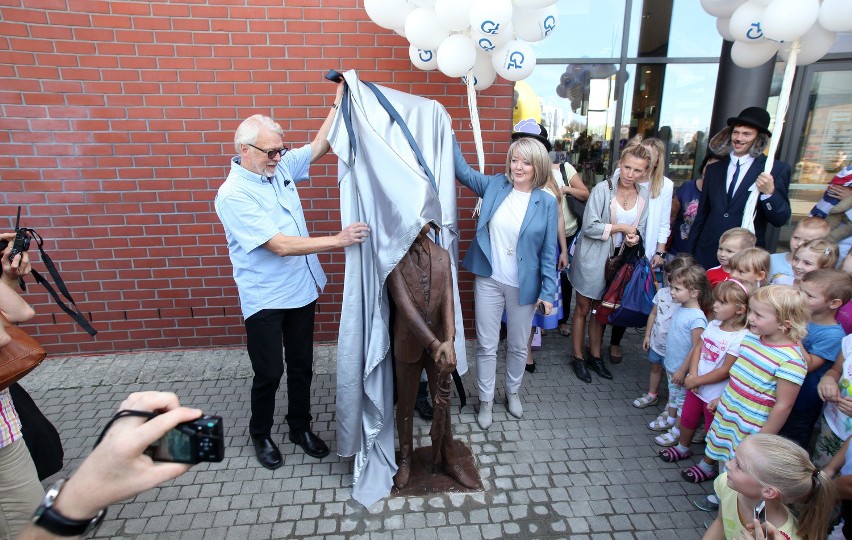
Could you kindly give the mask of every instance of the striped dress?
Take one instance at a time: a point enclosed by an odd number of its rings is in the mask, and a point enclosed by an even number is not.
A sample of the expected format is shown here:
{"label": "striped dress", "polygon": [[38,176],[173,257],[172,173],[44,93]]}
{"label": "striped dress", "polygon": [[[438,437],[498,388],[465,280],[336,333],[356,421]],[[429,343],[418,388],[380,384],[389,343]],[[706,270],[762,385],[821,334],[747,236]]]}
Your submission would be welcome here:
{"label": "striped dress", "polygon": [[768,346],[762,343],[757,336],[749,333],[742,341],[737,360],[730,370],[730,378],[721,398],[708,433],[705,455],[717,461],[727,462],[732,458],[737,447],[745,436],[760,431],[767,419],[771,408],[775,405],[778,379],[782,379],[801,386],[807,373],[806,365],[799,349],[795,344],[779,346]]}

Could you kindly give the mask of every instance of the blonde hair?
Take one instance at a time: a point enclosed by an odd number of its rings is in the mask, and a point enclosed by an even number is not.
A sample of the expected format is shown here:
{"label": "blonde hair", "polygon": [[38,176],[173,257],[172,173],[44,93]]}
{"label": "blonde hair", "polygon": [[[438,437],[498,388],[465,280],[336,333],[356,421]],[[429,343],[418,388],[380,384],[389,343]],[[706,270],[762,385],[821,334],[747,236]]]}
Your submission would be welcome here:
{"label": "blonde hair", "polygon": [[638,135],[629,140],[622,151],[619,162],[619,166],[624,158],[628,156],[633,157],[637,159],[646,160],[649,173],[653,173],[653,166],[656,160],[656,156],[652,149],[647,146],[642,144],[642,137]]}
{"label": "blonde hair", "polygon": [[844,304],[848,302],[852,297],[852,277],[848,273],[838,269],[832,268],[824,268],[805,273],[801,280],[803,283],[813,283],[822,289],[822,293],[825,299],[829,302],[835,299],[839,299]]}
{"label": "blonde hair", "polygon": [[533,165],[534,173],[531,187],[540,189],[544,187],[550,177],[552,177],[551,168],[551,162],[548,154],[543,144],[536,140],[529,137],[522,137],[513,142],[510,146],[507,154],[506,171],[506,175],[510,182],[512,181],[511,163],[513,155],[517,152],[521,156]]}
{"label": "blonde hair", "polygon": [[739,329],[744,328],[747,324],[749,292],[749,285],[732,279],[728,279],[717,284],[713,291],[714,298],[719,301],[736,305],[738,307],[743,307],[743,313],[732,323]]}
{"label": "blonde hair", "polygon": [[750,230],[740,227],[733,228],[726,231],[722,234],[719,240],[720,244],[725,241],[731,239],[737,239],[741,242],[742,249],[750,248],[755,246],[757,241],[756,237]]}
{"label": "blonde hair", "polygon": [[770,263],[770,256],[768,252],[761,248],[751,247],[743,250],[733,255],[729,261],[729,265],[733,271],[734,269],[746,272],[764,273],[764,280],[769,275]]}
{"label": "blonde hair", "polygon": [[640,144],[648,149],[653,157],[650,163],[651,170],[650,175],[649,189],[651,198],[657,198],[660,194],[664,181],[666,144],[660,139],[656,138],[649,138],[642,141]]}
{"label": "blonde hair", "polygon": [[825,219],[814,216],[808,216],[799,221],[796,227],[797,230],[799,227],[815,229],[821,229],[823,238],[827,237],[831,231],[830,225]]}
{"label": "blonde hair", "polygon": [[785,285],[771,285],[757,289],[750,298],[768,306],[774,311],[778,323],[788,327],[786,333],[792,341],[797,342],[804,338],[807,333],[807,324],[810,319],[810,313],[802,294],[793,287]]}
{"label": "blonde hair", "polygon": [[794,256],[803,250],[810,251],[819,255],[819,260],[820,268],[831,268],[836,265],[839,255],[838,246],[832,242],[824,239],[817,239],[802,243],[799,247],[793,254]]}
{"label": "blonde hair", "polygon": [[669,278],[669,284],[677,283],[689,290],[694,290],[698,291],[698,295],[697,300],[701,310],[706,314],[710,312],[712,308],[712,290],[704,269],[696,264],[692,266],[685,267],[674,270]]}
{"label": "blonde hair", "polygon": [[[825,538],[836,494],[832,480],[812,463],[806,451],[788,439],[772,434],[755,433],[748,436],[740,443],[737,458],[743,469],[752,475],[762,486],[776,488],[780,494],[780,501],[797,516],[797,533],[805,540],[815,540]],[[746,445],[753,450],[752,455],[760,458],[751,460],[740,451]]]}

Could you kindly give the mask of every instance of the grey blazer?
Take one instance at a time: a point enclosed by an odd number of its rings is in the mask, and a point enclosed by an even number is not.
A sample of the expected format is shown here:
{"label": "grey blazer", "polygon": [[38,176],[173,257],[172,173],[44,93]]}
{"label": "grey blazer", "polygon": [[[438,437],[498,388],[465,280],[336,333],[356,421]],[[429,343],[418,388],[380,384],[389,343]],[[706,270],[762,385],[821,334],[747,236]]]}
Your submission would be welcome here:
{"label": "grey blazer", "polygon": [[[585,297],[597,300],[602,298],[606,286],[604,272],[606,260],[613,252],[613,244],[611,240],[611,228],[616,222],[618,207],[614,194],[618,186],[614,183],[611,190],[606,181],[602,181],[593,188],[586,206],[583,219],[583,228],[576,238],[574,253],[569,271],[569,278],[575,290]],[[635,185],[639,195],[638,201],[638,220],[633,223],[641,231],[645,227],[648,211],[648,192],[645,186]]]}

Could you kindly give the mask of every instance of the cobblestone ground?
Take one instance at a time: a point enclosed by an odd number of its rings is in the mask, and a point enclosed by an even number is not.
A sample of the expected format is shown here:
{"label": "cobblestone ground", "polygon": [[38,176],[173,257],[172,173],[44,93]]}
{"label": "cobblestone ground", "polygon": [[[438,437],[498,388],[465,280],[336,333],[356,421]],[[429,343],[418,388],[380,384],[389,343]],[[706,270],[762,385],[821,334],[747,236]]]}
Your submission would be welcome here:
{"label": "cobblestone ground", "polygon": [[[72,471],[90,450],[100,430],[129,392],[147,389],[173,390],[183,403],[225,417],[226,459],[219,464],[200,464],[177,480],[111,507],[95,538],[322,538],[407,539],[502,538],[699,539],[711,514],[694,509],[689,501],[712,490],[712,484],[690,485],[680,479],[680,466],[661,462],[647,424],[660,410],[659,406],[640,411],[629,405],[647,385],[647,363],[638,332],[629,330],[624,342],[624,363],[610,367],[615,381],[606,381],[595,376],[591,385],[575,379],[567,362],[570,339],[552,331],[544,337],[542,349],[534,353],[538,371],[525,376],[522,392],[525,418],[518,420],[506,414],[500,383],[492,427],[485,433],[475,423],[476,392],[472,342],[467,349],[472,370],[464,378],[469,404],[458,414],[457,399],[453,419],[455,436],[470,446],[478,459],[485,492],[409,498],[387,498],[366,509],[351,498],[352,458],[337,457],[334,427],[335,347],[317,346],[313,396],[314,430],[331,446],[332,454],[321,461],[307,456],[287,440],[283,407],[278,409],[278,426],[273,435],[285,456],[284,466],[272,472],[261,467],[254,458],[248,434],[250,367],[244,350],[152,351],[135,354],[51,359],[22,382],[63,435],[67,466],[58,476]],[[429,445],[427,421],[414,421],[420,445]],[[286,403],[283,387],[278,404]]]}

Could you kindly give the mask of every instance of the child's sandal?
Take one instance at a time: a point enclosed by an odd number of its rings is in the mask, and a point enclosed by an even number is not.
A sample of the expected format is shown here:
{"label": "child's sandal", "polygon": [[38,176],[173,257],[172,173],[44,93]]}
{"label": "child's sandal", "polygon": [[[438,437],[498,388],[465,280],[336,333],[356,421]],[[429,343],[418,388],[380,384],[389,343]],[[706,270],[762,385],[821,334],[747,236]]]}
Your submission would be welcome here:
{"label": "child's sandal", "polygon": [[679,431],[675,432],[671,429],[670,430],[654,438],[654,440],[657,445],[665,447],[670,447],[674,446],[678,444],[680,439],[680,435]]}
{"label": "child's sandal", "polygon": [[635,399],[632,404],[634,408],[645,408],[657,404],[659,400],[658,395],[645,394],[639,398]]}
{"label": "child's sandal", "polygon": [[681,472],[682,478],[688,482],[693,483],[701,483],[706,481],[715,479],[718,473],[715,467],[710,473],[706,472],[698,465],[694,465]]}
{"label": "child's sandal", "polygon": [[653,431],[668,431],[674,424],[668,422],[669,415],[667,410],[662,413],[653,421],[648,424],[648,428]]}
{"label": "child's sandal", "polygon": [[670,463],[679,461],[687,458],[692,456],[692,452],[688,449],[683,452],[679,451],[677,447],[673,445],[673,447],[666,448],[658,453],[659,457],[664,461]]}

